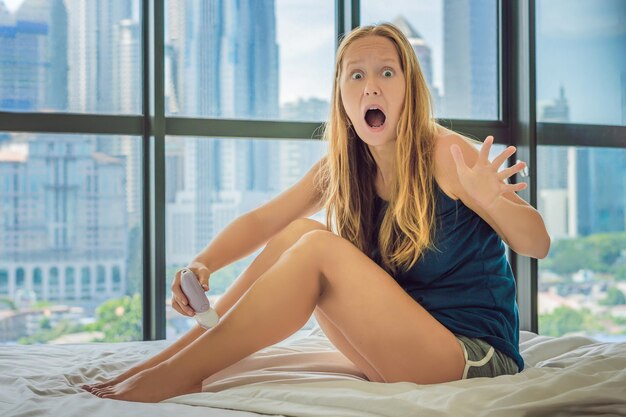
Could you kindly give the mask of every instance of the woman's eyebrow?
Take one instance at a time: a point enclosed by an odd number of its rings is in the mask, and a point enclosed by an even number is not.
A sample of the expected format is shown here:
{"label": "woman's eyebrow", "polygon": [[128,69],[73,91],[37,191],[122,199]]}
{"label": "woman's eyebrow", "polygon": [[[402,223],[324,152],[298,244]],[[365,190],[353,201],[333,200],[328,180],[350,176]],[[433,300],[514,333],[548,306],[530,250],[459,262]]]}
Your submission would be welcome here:
{"label": "woman's eyebrow", "polygon": [[[346,67],[353,65],[355,65],[363,62],[365,60],[361,59],[357,59],[359,60],[353,60],[349,61],[346,63]],[[385,58],[387,59],[382,59],[381,61],[386,63],[390,62],[396,64],[398,64],[398,60],[395,58]]]}

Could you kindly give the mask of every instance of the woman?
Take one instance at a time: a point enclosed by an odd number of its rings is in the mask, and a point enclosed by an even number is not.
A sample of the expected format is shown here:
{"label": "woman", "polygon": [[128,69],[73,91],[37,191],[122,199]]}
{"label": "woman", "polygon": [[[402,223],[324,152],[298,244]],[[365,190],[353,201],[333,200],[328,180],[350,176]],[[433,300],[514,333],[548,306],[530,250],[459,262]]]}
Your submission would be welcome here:
{"label": "woman", "polygon": [[[493,138],[488,136],[479,152],[467,139],[438,125],[431,117],[428,91],[413,50],[403,34],[390,24],[357,28],[338,47],[330,118],[325,134],[330,151],[297,184],[268,203],[235,220],[188,265],[207,290],[210,273],[246,255],[268,241],[264,249],[215,306],[222,320],[209,331],[196,327],[164,351],[108,382],[83,387],[99,397],[151,402],[201,390],[202,380],[255,352],[283,340],[302,327],[313,313],[329,340],[372,381],[430,384],[478,376],[493,376],[517,372],[524,367],[518,346],[518,323],[514,279],[505,256],[503,240],[517,253],[537,258],[545,257],[551,243],[540,214],[515,194],[526,184],[507,184],[507,179],[525,167],[521,162],[498,173],[498,169],[516,150],[510,146],[491,162],[487,159]],[[193,315],[180,288],[180,272],[172,285],[172,306],[182,314]],[[306,217],[326,208],[329,228]]]}

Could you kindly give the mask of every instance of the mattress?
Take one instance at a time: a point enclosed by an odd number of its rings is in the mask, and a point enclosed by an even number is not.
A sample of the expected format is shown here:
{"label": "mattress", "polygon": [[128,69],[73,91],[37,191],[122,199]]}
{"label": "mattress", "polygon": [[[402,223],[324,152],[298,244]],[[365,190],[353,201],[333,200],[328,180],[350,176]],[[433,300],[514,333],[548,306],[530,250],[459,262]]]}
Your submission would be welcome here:
{"label": "mattress", "polygon": [[80,389],[81,384],[109,378],[163,349],[171,342],[162,341],[97,344],[0,346],[0,416],[84,416],[149,415],[153,417],[169,417],[178,415],[211,417],[218,416],[248,417],[263,415],[294,416],[351,416],[368,417],[391,416],[533,416],[626,415],[626,343],[604,343],[583,336],[548,337],[526,332],[520,333],[520,347],[527,369],[516,375],[474,379],[433,385],[419,385],[411,383],[375,383],[367,381],[364,376],[348,359],[335,349],[320,329],[316,328],[303,337],[263,349],[205,380],[202,392],[169,399],[157,404],[132,403],[98,398]]}

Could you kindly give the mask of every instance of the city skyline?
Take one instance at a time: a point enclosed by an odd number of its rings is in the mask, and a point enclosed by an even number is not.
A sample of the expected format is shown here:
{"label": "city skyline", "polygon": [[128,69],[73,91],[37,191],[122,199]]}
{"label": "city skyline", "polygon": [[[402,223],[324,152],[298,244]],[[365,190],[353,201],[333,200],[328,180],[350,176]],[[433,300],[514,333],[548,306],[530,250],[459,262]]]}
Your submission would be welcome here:
{"label": "city skyline", "polygon": [[[128,136],[25,134],[4,133],[0,138],[0,219],[2,227],[0,254],[0,295],[16,295],[19,290],[33,290],[37,299],[90,304],[92,311],[98,301],[141,289],[141,189],[148,182],[140,177],[141,138]],[[79,0],[49,0],[42,9],[40,0],[25,0],[17,11],[21,19],[12,19],[0,11],[0,58],[17,64],[0,67],[0,105],[4,110],[136,113],[141,106],[139,62],[141,27],[136,18],[136,2],[83,2]],[[280,17],[290,13],[277,10],[282,0],[248,0],[235,3],[225,0],[169,0],[166,5],[165,74],[166,114],[250,119],[323,120],[328,113],[328,100],[319,96],[296,95],[293,101],[281,103],[282,79],[290,75],[282,68],[284,55],[293,55],[281,42]],[[185,264],[234,218],[255,208],[296,182],[324,152],[322,142],[306,141],[166,137],[166,262],[169,267]],[[497,113],[497,72],[496,29],[480,23],[496,19],[494,1],[443,0],[439,2],[442,26],[451,28],[432,45],[425,36],[434,30],[432,26],[419,27],[407,16],[394,14],[394,21],[405,31],[418,56],[436,103],[459,117],[489,118]],[[539,202],[555,237],[570,238],[624,229],[626,196],[626,154],[602,149],[538,148]],[[569,86],[564,83],[556,94],[538,104],[538,120],[571,123],[574,115]],[[326,48],[328,39],[322,36],[313,48]],[[601,176],[609,170],[613,175],[605,182]],[[437,72],[443,61],[448,71]]]}
{"label": "city skyline", "polygon": [[[562,85],[569,91],[572,123],[590,123],[624,125],[626,121],[622,116],[626,100],[626,87],[621,87],[619,79],[626,68],[626,55],[623,51],[623,46],[626,42],[626,3],[619,0],[606,0],[599,2],[584,0],[572,3],[562,0],[549,2],[539,1],[537,5],[537,34],[538,38],[537,59],[537,102],[550,101],[559,94],[559,90]],[[331,4],[326,8],[307,3],[296,3],[286,0],[277,0],[277,31],[279,43],[289,52],[297,49],[298,53],[282,54],[281,66],[289,76],[281,76],[280,105],[300,99],[318,98],[329,100],[334,56],[334,31],[328,22],[333,20],[334,9]],[[431,2],[418,2],[402,3],[403,13],[420,32],[433,50],[433,85],[444,92],[443,79],[443,34],[441,29],[443,0],[438,0]],[[374,2],[365,2],[362,6],[362,22],[366,24],[384,20],[390,21],[397,17],[400,3],[396,1],[384,5]],[[303,21],[311,31],[315,28],[314,45],[304,44],[292,33],[297,33]],[[580,73],[603,73],[616,67],[617,71],[594,80],[595,86],[591,89],[581,82]],[[2,0],[13,13],[25,0]],[[303,56],[307,61],[316,63],[315,71],[302,70]],[[568,19],[562,19],[563,6],[567,3]],[[621,59],[620,64],[614,66],[610,59]],[[578,71],[568,71],[575,62]],[[589,103],[609,103],[604,106]],[[328,68],[322,72],[316,68]],[[588,59],[591,54],[595,59]]]}

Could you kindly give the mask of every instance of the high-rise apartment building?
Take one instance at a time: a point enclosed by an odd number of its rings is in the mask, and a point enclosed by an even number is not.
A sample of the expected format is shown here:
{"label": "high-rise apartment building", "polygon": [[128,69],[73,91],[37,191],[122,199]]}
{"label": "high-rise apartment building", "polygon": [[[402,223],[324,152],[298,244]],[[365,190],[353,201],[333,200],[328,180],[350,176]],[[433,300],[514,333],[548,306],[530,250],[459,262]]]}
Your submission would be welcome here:
{"label": "high-rise apartment building", "polygon": [[[553,238],[585,236],[598,233],[622,230],[626,230],[626,197],[626,179],[623,175],[626,165],[623,152],[616,152],[612,149],[598,148],[551,146],[540,146],[538,153],[538,166],[539,208],[545,218],[547,226]],[[570,123],[569,104],[563,87],[561,86],[558,99],[541,104],[538,109],[538,121],[548,123]]]}
{"label": "high-rise apartment building", "polygon": [[125,290],[127,240],[123,161],[95,151],[94,141],[89,139],[76,139],[71,142],[48,136],[40,136],[23,143],[17,143],[0,150],[0,184],[3,191],[0,195],[0,268],[7,280],[4,295],[13,298],[20,292],[34,292],[38,300],[61,301],[89,301],[123,294]]}
{"label": "high-rise apartment building", "polygon": [[446,118],[495,119],[498,115],[498,77],[497,24],[497,8],[494,0],[444,0],[444,22],[443,26],[444,40],[444,94],[443,101]]}
{"label": "high-rise apartment building", "polygon": [[15,14],[11,14],[3,3],[0,3],[0,62],[4,63],[0,68],[0,109],[15,111],[54,110],[65,110],[67,106],[67,58],[65,52],[67,48],[67,14],[62,0],[43,1],[39,0],[25,0]]}
{"label": "high-rise apartment building", "polygon": [[[137,194],[138,173],[133,176],[127,171],[138,171],[138,165],[129,163],[139,157],[136,140],[88,137],[79,135],[42,135],[22,134],[0,144],[0,180],[3,184],[0,211],[0,293],[16,299],[25,293],[33,293],[38,300],[62,301],[94,306],[100,300],[126,292],[128,246],[128,211],[126,194]],[[0,86],[2,94],[2,108],[7,110],[104,112],[119,111],[131,113],[141,107],[130,94],[140,91],[137,64],[131,61],[139,56],[139,31],[136,23],[122,20],[112,23],[118,16],[128,16],[126,2],[42,0],[25,0],[12,15],[0,1]],[[134,190],[127,190],[129,177]],[[97,81],[103,72],[107,81]],[[100,46],[107,52],[98,56]],[[111,87],[120,82],[119,90]]]}
{"label": "high-rise apartment building", "polygon": [[[167,64],[170,72],[166,80],[168,111],[176,111],[183,115],[222,118],[271,119],[279,116],[278,93],[278,47],[276,39],[275,5],[273,0],[232,2],[228,1],[173,0],[167,5],[171,13],[166,26]],[[258,205],[278,189],[278,178],[267,166],[277,166],[279,144],[273,141],[233,139],[200,139],[190,138],[185,141],[185,191],[189,197],[183,200],[193,205],[194,229],[193,234],[195,252],[201,250],[225,224],[215,219],[237,215],[248,209],[240,202],[250,200],[235,193],[256,193]],[[166,230],[173,230],[178,225],[168,224]]]}
{"label": "high-rise apartment building", "polygon": [[402,31],[409,41],[417,56],[420,68],[423,74],[431,96],[431,100],[432,104],[437,111],[439,110],[440,98],[440,94],[437,88],[434,87],[432,50],[425,40],[415,28],[410,23],[404,16],[400,15],[391,22]]}

